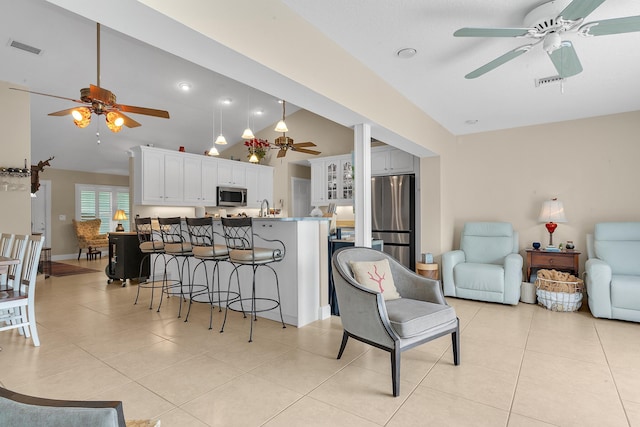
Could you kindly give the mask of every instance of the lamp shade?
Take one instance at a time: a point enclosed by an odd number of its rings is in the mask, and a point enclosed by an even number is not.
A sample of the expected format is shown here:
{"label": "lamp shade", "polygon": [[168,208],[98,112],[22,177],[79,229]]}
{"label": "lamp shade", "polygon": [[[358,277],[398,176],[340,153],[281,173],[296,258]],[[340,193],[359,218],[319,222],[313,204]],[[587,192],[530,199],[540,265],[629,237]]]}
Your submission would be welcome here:
{"label": "lamp shade", "polygon": [[244,131],[242,135],[242,138],[246,140],[254,139],[255,137],[252,131],[248,126]]}
{"label": "lamp shade", "polygon": [[113,218],[114,221],[118,221],[127,220],[127,217],[125,211],[121,209],[119,209],[115,211]]}
{"label": "lamp shade", "polygon": [[283,132],[283,133],[288,131],[288,129],[284,121],[285,120],[280,120],[277,124],[274,130],[274,131],[279,132]]}
{"label": "lamp shade", "polygon": [[539,216],[538,221],[544,223],[552,222],[559,223],[566,223],[567,221],[564,210],[562,202],[555,199],[545,201],[542,206]]}

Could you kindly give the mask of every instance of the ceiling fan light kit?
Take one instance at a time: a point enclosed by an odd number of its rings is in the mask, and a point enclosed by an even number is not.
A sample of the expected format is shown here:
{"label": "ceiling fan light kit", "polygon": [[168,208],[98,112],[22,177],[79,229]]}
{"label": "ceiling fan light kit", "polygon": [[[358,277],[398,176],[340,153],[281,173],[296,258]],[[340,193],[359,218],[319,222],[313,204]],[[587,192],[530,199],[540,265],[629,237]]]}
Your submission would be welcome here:
{"label": "ceiling fan light kit", "polygon": [[115,94],[108,90],[100,87],[100,24],[96,22],[97,42],[97,85],[91,85],[87,88],[82,88],[80,92],[80,100],[76,99],[15,88],[10,89],[61,99],[85,105],[81,107],[70,108],[60,111],[49,113],[50,116],[61,116],[72,115],[75,125],[80,128],[85,128],[91,123],[91,114],[101,115],[105,115],[107,127],[114,133],[121,131],[123,125],[131,128],[141,126],[141,124],[127,116],[123,113],[133,113],[169,119],[169,114],[167,111],[148,108],[117,104]]}
{"label": "ceiling fan light kit", "polygon": [[563,39],[563,35],[572,33],[587,37],[634,32],[640,32],[640,16],[623,17],[584,23],[585,18],[607,0],[552,0],[533,9],[524,17],[524,28],[461,28],[454,33],[454,37],[509,37],[534,39],[531,43],[514,49],[467,74],[465,79],[473,79],[479,77],[527,52],[536,45],[542,43],[542,47],[549,57],[560,78],[567,78],[579,74],[583,69],[575,49],[571,41]]}

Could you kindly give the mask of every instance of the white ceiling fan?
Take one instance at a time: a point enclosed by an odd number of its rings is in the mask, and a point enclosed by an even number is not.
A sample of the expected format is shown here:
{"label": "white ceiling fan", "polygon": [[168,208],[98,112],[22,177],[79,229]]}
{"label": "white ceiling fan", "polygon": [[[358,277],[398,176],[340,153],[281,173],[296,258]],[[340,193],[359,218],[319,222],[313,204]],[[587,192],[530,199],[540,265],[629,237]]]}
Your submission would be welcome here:
{"label": "white ceiling fan", "polygon": [[565,33],[576,33],[585,37],[616,34],[640,31],[640,16],[635,16],[616,18],[584,23],[585,18],[607,0],[553,0],[536,7],[527,14],[524,19],[524,27],[518,28],[461,28],[454,33],[454,37],[510,37],[534,39],[531,43],[516,48],[467,74],[465,78],[474,79],[527,52],[535,46],[541,43],[558,72],[559,77],[566,78],[579,74],[583,69],[579,59],[571,41],[562,39]]}

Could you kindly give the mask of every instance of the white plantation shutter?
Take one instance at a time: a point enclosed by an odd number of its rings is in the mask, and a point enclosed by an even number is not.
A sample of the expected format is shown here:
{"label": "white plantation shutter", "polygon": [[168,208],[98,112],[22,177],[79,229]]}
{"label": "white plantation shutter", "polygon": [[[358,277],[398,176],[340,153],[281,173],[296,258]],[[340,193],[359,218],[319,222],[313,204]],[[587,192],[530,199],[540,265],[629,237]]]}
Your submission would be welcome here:
{"label": "white plantation shutter", "polygon": [[[115,229],[117,222],[112,220],[114,214],[117,209],[123,209],[129,219],[129,187],[124,187],[76,184],[76,218],[82,221],[98,218],[101,218],[101,224],[100,233],[106,233]],[[129,231],[129,221],[121,221],[125,231]]]}

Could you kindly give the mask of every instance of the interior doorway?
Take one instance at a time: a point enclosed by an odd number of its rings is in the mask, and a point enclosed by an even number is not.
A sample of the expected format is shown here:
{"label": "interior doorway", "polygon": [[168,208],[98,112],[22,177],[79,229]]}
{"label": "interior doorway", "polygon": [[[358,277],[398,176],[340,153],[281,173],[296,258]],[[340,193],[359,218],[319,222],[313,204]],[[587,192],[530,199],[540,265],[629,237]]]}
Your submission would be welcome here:
{"label": "interior doorway", "polygon": [[293,177],[295,178],[291,178],[292,188],[291,195],[292,193],[291,208],[290,216],[295,217],[304,217],[309,216],[311,209],[311,181],[308,179]]}
{"label": "interior doorway", "polygon": [[31,233],[42,233],[45,237],[45,247],[51,247],[51,180],[40,180],[40,187],[36,194],[36,197],[31,197]]}

